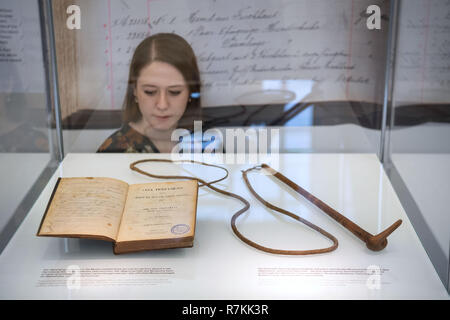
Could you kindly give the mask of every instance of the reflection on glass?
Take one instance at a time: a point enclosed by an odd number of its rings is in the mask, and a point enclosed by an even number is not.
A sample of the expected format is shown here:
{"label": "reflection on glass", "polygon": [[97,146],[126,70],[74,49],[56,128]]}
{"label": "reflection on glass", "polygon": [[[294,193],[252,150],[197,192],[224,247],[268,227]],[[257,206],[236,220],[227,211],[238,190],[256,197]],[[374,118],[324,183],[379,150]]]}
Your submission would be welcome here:
{"label": "reflection on glass", "polygon": [[37,104],[43,103],[37,99],[44,97],[31,93],[11,92],[2,95],[0,99],[0,119],[1,124],[0,128],[0,152],[5,153],[15,152],[19,153],[30,152],[48,152],[49,148],[47,128],[45,126],[45,122],[46,118],[45,109],[38,110],[34,109],[30,104],[37,100]]}
{"label": "reflection on glass", "polygon": [[0,213],[0,252],[33,203],[38,192],[33,188],[47,167],[51,159],[50,151],[47,104],[45,90],[45,80],[39,19],[38,3],[23,0],[14,2],[1,0],[0,6],[0,174],[2,178],[0,184],[0,201],[2,209]]}
{"label": "reflection on glass", "polygon": [[450,1],[440,1],[414,0],[401,2],[399,14],[397,44],[393,91],[393,114],[390,135],[390,159],[392,166],[390,175],[404,207],[437,271],[443,282],[448,285],[450,262],[450,212],[448,208],[448,196],[450,192],[450,146],[449,142],[450,132],[450,44],[449,37],[450,21],[449,17]]}
{"label": "reflection on glass", "polygon": [[[90,30],[77,35],[62,28],[61,35],[56,38],[57,55],[76,63],[59,67],[59,78],[64,77],[69,84],[76,83],[77,90],[61,91],[65,147],[69,152],[95,152],[103,141],[121,125],[122,104],[128,87],[127,78],[131,57],[137,45],[147,37],[158,33],[173,32],[183,37],[192,45],[197,58],[202,80],[202,118],[204,130],[212,128],[267,126],[281,127],[281,135],[288,137],[295,127],[299,137],[305,134],[313,137],[307,145],[285,140],[281,152],[378,152],[379,146],[389,17],[389,1],[347,0],[338,2],[301,0],[277,2],[250,0],[230,6],[226,0],[188,2],[184,0],[174,0],[167,3],[156,1],[122,1],[112,0],[105,3],[80,0],[79,4],[84,10],[82,29]],[[380,30],[368,30],[366,9],[370,5],[378,5],[381,11]],[[66,9],[55,3],[55,11],[64,15]],[[76,45],[76,52],[66,51],[67,45]]]}

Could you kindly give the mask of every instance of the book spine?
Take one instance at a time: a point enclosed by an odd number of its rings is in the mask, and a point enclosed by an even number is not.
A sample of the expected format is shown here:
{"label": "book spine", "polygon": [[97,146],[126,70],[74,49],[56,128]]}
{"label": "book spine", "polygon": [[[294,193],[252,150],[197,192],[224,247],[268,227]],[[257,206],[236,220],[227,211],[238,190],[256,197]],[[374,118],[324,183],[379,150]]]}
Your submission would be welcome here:
{"label": "book spine", "polygon": [[50,198],[47,204],[47,206],[44,214],[41,221],[40,225],[38,229],[38,231],[36,235],[39,236],[40,231],[47,214],[52,201],[56,192],[58,187],[61,180],[61,177],[58,177],[58,179],[53,190]]}

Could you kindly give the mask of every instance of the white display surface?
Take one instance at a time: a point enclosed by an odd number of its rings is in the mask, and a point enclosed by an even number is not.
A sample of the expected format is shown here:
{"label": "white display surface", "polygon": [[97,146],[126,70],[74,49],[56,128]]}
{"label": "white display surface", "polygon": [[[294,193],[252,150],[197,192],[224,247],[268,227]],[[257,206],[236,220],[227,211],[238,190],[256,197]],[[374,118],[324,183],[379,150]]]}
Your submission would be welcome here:
{"label": "white display surface", "polygon": [[409,191],[416,202],[428,226],[431,230],[441,248],[449,260],[450,231],[450,213],[447,206],[448,196],[450,193],[450,154],[446,153],[437,154],[403,153],[397,153],[391,155],[393,163],[407,186]]}
{"label": "white display surface", "polygon": [[[36,237],[37,231],[53,188],[58,177],[104,176],[120,179],[129,183],[144,183],[158,180],[139,175],[129,169],[129,163],[140,159],[166,157],[170,155],[114,154],[69,154],[63,162],[0,257],[0,299],[450,299],[419,240],[375,154],[280,154],[278,170],[302,187],[373,234],[379,233],[398,219],[404,222],[389,238],[387,247],[379,252],[370,251],[365,244],[317,208],[270,177],[250,172],[249,177],[257,192],[274,204],[300,215],[333,234],[339,241],[339,247],[331,253],[306,256],[286,256],[269,254],[257,250],[240,241],[231,230],[230,217],[243,206],[239,201],[200,187],[194,247],[114,255],[111,243],[84,239],[68,239]],[[238,228],[249,238],[263,245],[281,249],[310,249],[330,246],[328,240],[300,223],[266,209],[249,193],[239,171],[254,165],[248,164],[228,166],[231,175],[217,186],[248,198],[251,204],[251,209],[237,220]],[[153,163],[141,165],[142,169],[161,174],[194,174],[208,181],[222,175],[222,170],[182,165],[186,173],[169,164]]]}

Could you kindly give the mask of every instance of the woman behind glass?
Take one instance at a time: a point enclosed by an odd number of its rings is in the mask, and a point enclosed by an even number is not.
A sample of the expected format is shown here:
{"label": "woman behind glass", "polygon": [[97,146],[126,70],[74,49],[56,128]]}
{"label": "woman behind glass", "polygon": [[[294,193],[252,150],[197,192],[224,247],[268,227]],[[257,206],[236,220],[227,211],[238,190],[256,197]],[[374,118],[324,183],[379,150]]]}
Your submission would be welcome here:
{"label": "woman behind glass", "polygon": [[175,34],[161,33],[149,37],[142,41],[135,50],[130,66],[127,90],[124,103],[123,124],[121,128],[106,139],[96,152],[155,152],[170,153],[177,142],[171,141],[171,134],[175,128],[184,128],[192,131],[193,120],[200,116],[200,75],[195,55],[190,45],[181,37]]}

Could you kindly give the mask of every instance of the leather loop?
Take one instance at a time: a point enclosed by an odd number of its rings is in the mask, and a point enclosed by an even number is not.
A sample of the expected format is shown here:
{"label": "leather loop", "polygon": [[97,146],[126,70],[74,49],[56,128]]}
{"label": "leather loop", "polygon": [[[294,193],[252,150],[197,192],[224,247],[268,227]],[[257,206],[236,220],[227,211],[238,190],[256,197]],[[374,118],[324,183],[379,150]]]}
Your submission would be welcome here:
{"label": "leather loop", "polygon": [[[249,190],[262,204],[271,209],[288,216],[304,224],[309,227],[318,232],[332,241],[334,244],[326,248],[305,250],[284,250],[278,249],[262,250],[277,254],[296,255],[303,255],[316,254],[330,252],[334,250],[338,247],[338,240],[332,235],[321,228],[312,223],[305,219],[291,212],[276,206],[263,199],[253,188],[250,183],[246,174],[250,171],[261,168],[261,166],[258,166],[242,171],[243,178]],[[238,232],[237,230],[234,232]]]}

